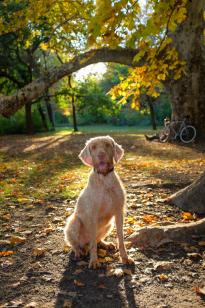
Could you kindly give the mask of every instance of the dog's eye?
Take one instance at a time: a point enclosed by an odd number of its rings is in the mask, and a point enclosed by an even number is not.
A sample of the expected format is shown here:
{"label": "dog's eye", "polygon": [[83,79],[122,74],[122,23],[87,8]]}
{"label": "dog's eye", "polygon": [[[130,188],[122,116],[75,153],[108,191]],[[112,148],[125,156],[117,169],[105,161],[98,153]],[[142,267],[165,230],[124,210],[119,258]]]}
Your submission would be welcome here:
{"label": "dog's eye", "polygon": [[110,143],[106,142],[105,145],[107,148],[110,147]]}
{"label": "dog's eye", "polygon": [[96,149],[96,145],[92,145],[91,149],[94,150]]}

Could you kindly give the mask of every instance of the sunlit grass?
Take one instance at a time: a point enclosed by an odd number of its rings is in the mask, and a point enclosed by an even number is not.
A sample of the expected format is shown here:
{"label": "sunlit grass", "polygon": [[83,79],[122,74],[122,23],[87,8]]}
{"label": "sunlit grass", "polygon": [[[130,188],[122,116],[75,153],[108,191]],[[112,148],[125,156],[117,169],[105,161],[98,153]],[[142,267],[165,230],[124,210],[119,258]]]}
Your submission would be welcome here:
{"label": "sunlit grass", "polygon": [[170,180],[170,178],[166,179],[164,174],[181,172],[192,173],[192,169],[200,170],[203,170],[205,166],[205,156],[193,147],[183,147],[176,144],[162,144],[154,142],[144,142],[144,133],[153,133],[148,129],[129,127],[111,127],[107,125],[100,126],[82,127],[82,131],[74,135],[70,129],[59,129],[55,132],[46,134],[39,134],[32,137],[22,136],[8,137],[5,143],[5,147],[0,150],[0,202],[3,204],[25,204],[25,198],[33,202],[55,199],[71,199],[76,197],[85,185],[90,169],[82,164],[78,157],[79,151],[83,147],[85,140],[93,135],[104,134],[110,134],[125,146],[125,156],[116,169],[123,178],[144,175],[159,178],[163,176],[163,180]]}

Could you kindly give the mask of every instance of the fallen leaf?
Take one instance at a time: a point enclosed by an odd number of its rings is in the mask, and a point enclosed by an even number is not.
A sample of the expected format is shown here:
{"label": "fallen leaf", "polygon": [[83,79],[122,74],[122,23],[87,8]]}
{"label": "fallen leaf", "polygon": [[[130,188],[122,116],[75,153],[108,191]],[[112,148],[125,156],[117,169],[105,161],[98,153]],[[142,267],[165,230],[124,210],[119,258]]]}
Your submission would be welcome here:
{"label": "fallen leaf", "polygon": [[196,287],[195,290],[198,295],[200,295],[205,296],[205,286],[201,286],[203,287]]}
{"label": "fallen leaf", "polygon": [[8,240],[0,240],[0,245],[6,245],[10,244],[10,241]]}
{"label": "fallen leaf", "polygon": [[11,219],[11,215],[10,214],[6,214],[2,216],[2,220],[7,221],[9,221]]}
{"label": "fallen leaf", "polygon": [[198,244],[200,246],[205,246],[205,241],[199,241]]}
{"label": "fallen leaf", "polygon": [[113,260],[113,258],[109,257],[105,257],[105,262],[112,262]]}
{"label": "fallen leaf", "polygon": [[17,201],[22,204],[26,204],[26,203],[30,202],[30,199],[22,197],[23,198],[18,198]]}
{"label": "fallen leaf", "polygon": [[14,245],[16,244],[20,244],[25,242],[26,240],[26,238],[25,237],[15,236],[11,236],[10,239],[10,243]]}
{"label": "fallen leaf", "polygon": [[20,282],[16,282],[18,283],[14,283],[11,285],[8,286],[14,289],[17,288],[20,284]]}
{"label": "fallen leaf", "polygon": [[130,216],[126,218],[125,221],[127,223],[131,225],[135,224],[135,218],[131,216]]}
{"label": "fallen leaf", "polygon": [[167,281],[168,280],[168,276],[167,275],[162,273],[163,274],[161,274],[158,276],[161,281]]}
{"label": "fallen leaf", "polygon": [[67,246],[69,245],[64,245],[63,252],[66,253],[70,252],[71,251],[71,247]]}
{"label": "fallen leaf", "polygon": [[142,218],[144,222],[148,223],[152,223],[157,221],[158,220],[157,216],[153,215],[144,215]]}
{"label": "fallen leaf", "polygon": [[107,288],[104,284],[100,284],[98,287],[98,288],[103,289],[107,289]]}
{"label": "fallen leaf", "polygon": [[35,302],[33,302],[35,301],[31,302],[24,306],[27,308],[35,308],[40,306]]}
{"label": "fallen leaf", "polygon": [[16,308],[17,307],[21,307],[23,303],[23,302],[20,298],[19,300],[11,301],[12,307]]}
{"label": "fallen leaf", "polygon": [[181,215],[184,221],[194,220],[195,219],[195,215],[191,214],[193,213],[187,212],[183,212]]}
{"label": "fallen leaf", "polygon": [[180,246],[187,252],[191,252],[189,253],[194,252],[198,252],[198,248],[194,246],[192,246],[186,243],[181,243]]}
{"label": "fallen leaf", "polygon": [[76,275],[80,274],[80,273],[84,271],[81,269],[76,269],[73,274]]}
{"label": "fallen leaf", "polygon": [[47,234],[45,235],[47,235],[55,230],[55,228],[51,225],[50,225],[42,231],[45,233]]}
{"label": "fallen leaf", "polygon": [[61,307],[66,308],[71,308],[72,306],[72,301],[68,300],[64,300],[63,306]]}
{"label": "fallen leaf", "polygon": [[45,255],[46,250],[42,248],[34,248],[33,251],[33,256],[37,257],[41,257]]}
{"label": "fallen leaf", "polygon": [[125,269],[127,268],[123,269],[123,273],[127,275],[132,275],[132,271],[129,269]]}
{"label": "fallen leaf", "polygon": [[195,259],[202,258],[201,254],[195,252],[193,253],[187,253],[187,256],[193,259]]}
{"label": "fallen leaf", "polygon": [[157,262],[154,266],[154,270],[160,270],[158,271],[166,270],[170,270],[173,266],[174,265],[173,262],[165,261],[161,261]]}
{"label": "fallen leaf", "polygon": [[126,228],[124,229],[126,230],[124,230],[126,234],[127,235],[131,235],[134,231],[132,228],[128,227]]}
{"label": "fallen leaf", "polygon": [[15,252],[13,251],[0,251],[0,257],[10,256],[11,255],[15,254]]}
{"label": "fallen leaf", "polygon": [[98,252],[98,256],[103,257],[105,257],[107,253],[107,251],[103,249],[99,249]]}
{"label": "fallen leaf", "polygon": [[86,285],[84,283],[78,280],[74,280],[74,283],[76,286],[83,287]]}
{"label": "fallen leaf", "polygon": [[106,276],[109,277],[113,276],[120,277],[124,275],[122,274],[124,274],[122,269],[120,268],[114,269],[110,268],[112,269],[108,269],[106,273]]}

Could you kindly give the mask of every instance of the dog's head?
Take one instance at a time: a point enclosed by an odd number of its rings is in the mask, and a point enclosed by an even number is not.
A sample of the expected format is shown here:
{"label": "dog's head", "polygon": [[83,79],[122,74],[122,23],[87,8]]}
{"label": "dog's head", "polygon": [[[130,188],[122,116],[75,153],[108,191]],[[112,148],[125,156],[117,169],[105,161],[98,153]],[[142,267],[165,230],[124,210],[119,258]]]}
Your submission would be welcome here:
{"label": "dog's head", "polygon": [[97,170],[97,172],[105,175],[110,172],[109,171],[113,169],[114,164],[118,162],[122,157],[124,153],[124,151],[121,146],[114,141],[114,139],[109,136],[101,136],[103,137],[98,137],[92,138],[86,142],[85,146],[81,152],[80,151],[79,157],[85,165],[92,166]]}

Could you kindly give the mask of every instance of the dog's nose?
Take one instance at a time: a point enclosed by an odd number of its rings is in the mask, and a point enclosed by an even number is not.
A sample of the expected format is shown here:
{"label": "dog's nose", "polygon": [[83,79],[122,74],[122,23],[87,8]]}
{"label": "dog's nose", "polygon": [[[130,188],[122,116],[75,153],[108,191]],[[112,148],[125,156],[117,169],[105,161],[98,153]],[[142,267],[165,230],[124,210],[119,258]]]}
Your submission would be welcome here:
{"label": "dog's nose", "polygon": [[100,159],[104,159],[105,157],[105,152],[101,151],[98,153],[98,158]]}

